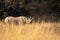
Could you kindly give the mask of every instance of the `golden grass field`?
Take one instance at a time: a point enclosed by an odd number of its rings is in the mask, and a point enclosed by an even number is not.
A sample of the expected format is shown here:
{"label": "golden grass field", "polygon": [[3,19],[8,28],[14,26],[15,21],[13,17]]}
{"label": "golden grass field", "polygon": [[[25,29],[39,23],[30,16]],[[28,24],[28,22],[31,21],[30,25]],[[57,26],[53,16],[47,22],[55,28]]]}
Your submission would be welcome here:
{"label": "golden grass field", "polygon": [[18,25],[10,24],[12,25],[5,24],[2,22],[0,22],[0,40],[60,40],[60,23],[50,22],[44,22],[44,21],[40,23],[36,22],[36,23],[21,25],[23,24]]}

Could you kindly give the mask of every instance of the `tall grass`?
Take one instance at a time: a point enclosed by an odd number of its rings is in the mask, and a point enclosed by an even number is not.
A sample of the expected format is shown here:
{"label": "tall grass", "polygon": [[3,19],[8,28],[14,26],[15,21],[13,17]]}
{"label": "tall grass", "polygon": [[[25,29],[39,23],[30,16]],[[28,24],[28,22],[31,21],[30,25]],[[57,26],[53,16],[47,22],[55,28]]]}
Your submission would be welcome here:
{"label": "tall grass", "polygon": [[24,25],[22,24],[18,25],[10,24],[12,25],[6,24],[5,24],[2,22],[0,22],[0,40],[60,40],[60,23],[56,23],[52,22],[54,23],[48,22],[44,22],[38,23],[38,22],[30,24],[26,24]]}

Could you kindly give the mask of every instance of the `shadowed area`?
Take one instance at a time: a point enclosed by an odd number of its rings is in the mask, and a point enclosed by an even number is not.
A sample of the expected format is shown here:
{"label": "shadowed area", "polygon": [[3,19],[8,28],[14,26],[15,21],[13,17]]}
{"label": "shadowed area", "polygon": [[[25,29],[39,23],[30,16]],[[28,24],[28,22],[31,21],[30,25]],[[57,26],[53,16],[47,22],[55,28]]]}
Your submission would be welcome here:
{"label": "shadowed area", "polygon": [[21,16],[25,16],[29,17],[30,16],[34,18],[35,20],[36,22],[38,18],[40,21],[45,20],[47,23],[47,21],[54,22],[60,22],[60,1],[58,0],[0,0],[0,20],[2,20],[9,16],[13,16],[16,17]]}

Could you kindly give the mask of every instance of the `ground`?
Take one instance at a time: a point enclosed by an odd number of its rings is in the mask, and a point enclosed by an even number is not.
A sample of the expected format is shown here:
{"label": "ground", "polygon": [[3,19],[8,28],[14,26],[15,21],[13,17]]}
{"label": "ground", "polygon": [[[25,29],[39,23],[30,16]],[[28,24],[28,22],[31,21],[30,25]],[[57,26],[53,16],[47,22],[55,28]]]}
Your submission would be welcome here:
{"label": "ground", "polygon": [[60,23],[52,22],[46,22],[42,21],[41,23],[36,22],[35,24],[35,22],[31,24],[27,24],[23,25],[23,24],[18,25],[10,24],[12,25],[5,24],[2,22],[0,22],[0,40],[60,40],[60,24],[59,26]]}

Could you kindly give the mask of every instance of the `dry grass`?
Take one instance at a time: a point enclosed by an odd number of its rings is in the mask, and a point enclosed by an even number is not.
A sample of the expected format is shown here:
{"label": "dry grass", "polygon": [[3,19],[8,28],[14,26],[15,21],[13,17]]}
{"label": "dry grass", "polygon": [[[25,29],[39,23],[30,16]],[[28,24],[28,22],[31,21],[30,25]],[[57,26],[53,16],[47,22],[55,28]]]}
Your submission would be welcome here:
{"label": "dry grass", "polygon": [[10,24],[12,25],[5,24],[1,22],[0,23],[0,40],[60,40],[60,23],[54,23],[46,22],[48,23],[44,22],[38,23],[39,22],[30,24],[21,25],[23,24],[18,25]]}

